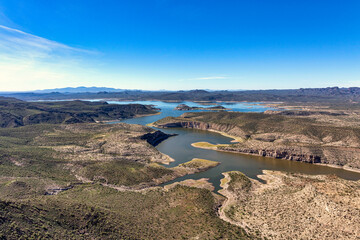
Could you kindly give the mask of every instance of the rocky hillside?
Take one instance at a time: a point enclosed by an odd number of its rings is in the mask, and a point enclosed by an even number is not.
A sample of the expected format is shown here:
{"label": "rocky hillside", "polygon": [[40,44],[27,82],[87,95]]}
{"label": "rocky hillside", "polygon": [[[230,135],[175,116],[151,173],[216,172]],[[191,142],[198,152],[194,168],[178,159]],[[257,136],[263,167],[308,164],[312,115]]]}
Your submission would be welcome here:
{"label": "rocky hillside", "polygon": [[250,113],[222,112],[187,113],[178,118],[166,118],[155,122],[155,126],[166,128],[173,127],[193,128],[205,130],[214,130],[222,132],[235,137],[241,141],[235,144],[216,146],[218,150],[229,151],[298,161],[302,161],[310,163],[316,163],[333,164],[349,168],[360,169],[360,126],[352,124],[343,124],[343,115],[337,116],[331,116],[341,122],[332,121],[324,122],[320,120],[323,116],[315,118],[299,116],[276,114]]}
{"label": "rocky hillside", "polygon": [[171,239],[177,239],[181,236],[186,239],[196,238],[203,239],[250,239],[240,227],[234,226],[218,218],[216,211],[217,201],[209,190],[180,185],[167,190],[154,185],[188,174],[206,170],[218,163],[204,160],[195,160],[174,168],[167,168],[157,163],[167,163],[173,159],[161,153],[148,142],[158,142],[157,137],[163,139],[165,135],[144,126],[121,123],[117,124],[83,123],[58,125],[42,124],[12,128],[0,128],[0,239]]}
{"label": "rocky hillside", "polygon": [[157,113],[157,110],[150,106],[135,104],[120,105],[103,102],[73,101],[45,102],[27,102],[12,98],[0,98],[0,127],[17,127],[21,126],[45,123],[49,124],[68,123],[87,123],[99,121],[115,120],[134,117],[138,115],[149,114],[153,114]]}
{"label": "rocky hillside", "polygon": [[225,177],[222,181],[223,190],[219,191],[228,198],[220,210],[220,217],[234,224],[245,228],[249,233],[253,233],[264,239],[357,239],[360,235],[360,182],[349,181],[332,176],[311,176],[299,174],[289,174],[273,171],[266,171],[259,177],[264,183],[248,178],[238,171],[224,173]]}

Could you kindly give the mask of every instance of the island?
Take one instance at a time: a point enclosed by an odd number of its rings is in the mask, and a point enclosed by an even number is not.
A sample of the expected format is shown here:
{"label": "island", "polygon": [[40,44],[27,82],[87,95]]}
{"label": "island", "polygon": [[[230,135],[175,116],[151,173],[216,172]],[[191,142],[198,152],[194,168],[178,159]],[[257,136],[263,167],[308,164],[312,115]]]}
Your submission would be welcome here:
{"label": "island", "polygon": [[177,110],[183,111],[198,110],[206,110],[219,111],[230,110],[224,107],[219,105],[210,107],[191,107],[185,104],[181,104],[179,105],[174,109]]}

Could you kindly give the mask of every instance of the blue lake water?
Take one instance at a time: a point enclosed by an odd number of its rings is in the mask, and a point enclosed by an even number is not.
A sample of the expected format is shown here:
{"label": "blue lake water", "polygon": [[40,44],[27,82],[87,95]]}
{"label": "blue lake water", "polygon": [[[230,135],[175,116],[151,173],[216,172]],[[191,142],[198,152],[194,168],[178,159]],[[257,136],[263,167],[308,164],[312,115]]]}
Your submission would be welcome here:
{"label": "blue lake water", "polygon": [[190,102],[181,102],[181,103],[154,101],[125,101],[127,102],[121,101],[107,101],[108,103],[115,104],[136,104],[153,105],[157,108],[161,108],[161,112],[159,115],[155,115],[146,117],[130,119],[125,120],[122,122],[137,124],[146,125],[146,124],[154,122],[158,120],[169,116],[173,117],[177,117],[181,115],[186,112],[198,112],[203,110],[182,111],[174,110],[174,108],[180,104],[185,104],[191,107],[212,107],[217,105],[221,105],[227,108],[231,109],[231,111],[248,112],[262,112],[266,110],[273,109],[271,108],[265,107],[256,103],[230,103],[222,102],[224,103],[219,102],[215,104],[211,105],[207,105],[205,106],[198,103]]}
{"label": "blue lake water", "polygon": [[[261,174],[263,170],[276,170],[309,174],[333,174],[345,179],[354,180],[360,179],[360,173],[348,171],[341,169],[279,159],[267,158],[258,156],[254,156],[232,153],[220,152],[192,147],[191,144],[195,142],[206,141],[214,144],[229,143],[232,139],[213,132],[191,129],[171,128],[173,129],[159,129],[164,132],[178,135],[165,140],[156,147],[159,151],[166,154],[176,160],[167,167],[172,167],[188,161],[194,158],[202,158],[222,163],[216,167],[203,172],[185,176],[166,183],[167,184],[188,179],[192,179],[209,178],[209,180],[215,187],[215,191],[220,189],[220,180],[223,172],[235,170],[240,171],[252,178],[257,179],[257,175]],[[149,104],[161,109],[162,114],[137,118],[123,120],[122,122],[145,125],[153,122],[168,116],[176,117],[188,111],[179,111],[173,109],[181,103],[171,103],[156,101],[144,101],[128,102],[108,101],[109,103],[120,104],[138,103],[141,104]],[[262,112],[271,108],[260,105],[255,105],[259,103],[217,103],[227,108],[231,108],[231,111],[248,112]],[[209,107],[214,105],[203,106],[198,103],[188,102],[180,102],[190,106],[196,106]]]}

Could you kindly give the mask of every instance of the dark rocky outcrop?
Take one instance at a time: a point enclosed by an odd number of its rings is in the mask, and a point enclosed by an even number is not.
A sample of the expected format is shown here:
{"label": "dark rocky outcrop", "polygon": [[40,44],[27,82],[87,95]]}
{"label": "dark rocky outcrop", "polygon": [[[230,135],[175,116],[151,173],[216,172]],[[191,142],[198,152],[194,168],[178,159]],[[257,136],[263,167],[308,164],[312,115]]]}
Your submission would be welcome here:
{"label": "dark rocky outcrop", "polygon": [[0,112],[0,127],[2,128],[11,127],[22,126],[23,124],[21,117],[19,117],[15,115],[5,112]]}
{"label": "dark rocky outcrop", "polygon": [[146,140],[147,142],[153,146],[156,146],[163,141],[172,136],[178,135],[176,134],[168,134],[164,133],[161,131],[156,131],[154,132],[148,133],[140,137],[142,140]]}

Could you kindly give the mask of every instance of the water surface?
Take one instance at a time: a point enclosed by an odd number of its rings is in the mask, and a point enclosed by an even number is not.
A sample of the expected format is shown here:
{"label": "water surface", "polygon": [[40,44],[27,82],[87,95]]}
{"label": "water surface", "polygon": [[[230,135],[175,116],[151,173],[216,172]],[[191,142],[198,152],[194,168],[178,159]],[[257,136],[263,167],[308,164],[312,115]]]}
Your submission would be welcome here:
{"label": "water surface", "polygon": [[[340,169],[287,160],[268,158],[234,153],[220,152],[192,147],[191,144],[195,142],[205,141],[214,144],[224,144],[229,143],[232,139],[217,133],[193,129],[172,128],[170,129],[159,129],[166,133],[175,133],[179,136],[172,137],[159,144],[156,148],[161,152],[166,154],[176,160],[167,167],[173,167],[185,162],[189,161],[194,158],[202,158],[215,161],[222,163],[216,167],[203,172],[181,177],[167,183],[167,184],[188,179],[192,179],[209,178],[209,180],[214,186],[216,191],[220,189],[220,181],[223,177],[222,172],[235,170],[240,171],[252,178],[257,179],[257,175],[261,174],[263,170],[275,170],[308,174],[333,174],[345,179],[354,180],[360,179],[360,173],[353,172]],[[154,105],[161,110],[161,114],[139,118],[127,119],[121,122],[145,125],[153,122],[168,116],[179,116],[187,111],[178,111],[173,109],[180,103],[167,103],[155,101],[121,102],[112,101],[108,103],[125,104],[132,103],[149,104]],[[233,111],[248,112],[261,112],[271,109],[260,105],[251,105],[252,103],[237,103],[233,104],[219,103]],[[188,102],[181,102],[190,106],[203,106],[196,103]]]}

